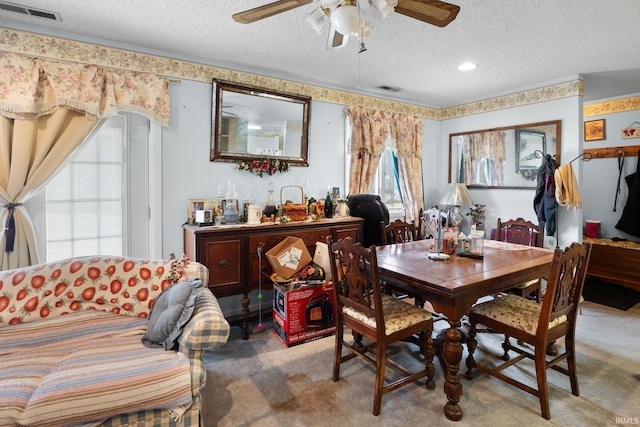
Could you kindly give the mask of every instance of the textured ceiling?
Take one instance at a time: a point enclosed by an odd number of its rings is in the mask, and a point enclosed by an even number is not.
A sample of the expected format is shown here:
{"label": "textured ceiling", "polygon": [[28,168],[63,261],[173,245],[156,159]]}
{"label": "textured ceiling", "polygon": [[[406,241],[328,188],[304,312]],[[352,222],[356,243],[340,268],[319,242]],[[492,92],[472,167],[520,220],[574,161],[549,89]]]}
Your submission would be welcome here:
{"label": "textured ceiling", "polygon": [[[0,10],[0,26],[71,38],[213,65],[435,107],[447,107],[583,76],[585,83],[585,101],[640,93],[640,0],[450,0],[461,8],[457,18],[445,28],[439,28],[396,13],[385,19],[364,0],[360,0],[363,13],[369,16],[374,30],[365,43],[367,52],[358,53],[358,40],[352,39],[343,49],[327,50],[328,24],[317,34],[305,21],[305,17],[317,4],[311,4],[247,25],[235,22],[230,15],[270,2],[266,0],[185,0],[178,2],[166,0],[63,0],[11,0],[18,4],[59,14],[61,22]],[[479,67],[472,72],[459,72],[456,66],[465,61],[474,61]],[[398,88],[398,92],[391,93],[375,88],[382,85]]]}

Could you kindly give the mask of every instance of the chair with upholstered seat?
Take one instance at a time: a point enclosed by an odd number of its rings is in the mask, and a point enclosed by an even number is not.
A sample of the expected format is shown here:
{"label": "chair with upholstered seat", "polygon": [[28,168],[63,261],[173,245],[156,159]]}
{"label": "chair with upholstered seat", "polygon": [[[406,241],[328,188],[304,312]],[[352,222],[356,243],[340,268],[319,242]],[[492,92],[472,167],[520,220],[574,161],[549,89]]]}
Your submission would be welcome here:
{"label": "chair with upholstered seat", "polygon": [[[545,223],[538,225],[519,217],[520,218],[503,221],[499,217],[497,221],[495,240],[531,246],[543,247]],[[505,292],[509,293],[513,293],[520,296],[534,298],[539,303],[541,299],[541,279],[535,279],[513,287]]]}
{"label": "chair with upholstered seat", "polygon": [[[375,367],[376,373],[373,412],[375,416],[380,415],[382,396],[402,386],[410,384],[426,377],[426,387],[431,390],[435,389],[433,357],[435,352],[432,339],[433,319],[428,311],[382,292],[379,279],[375,246],[366,249],[359,243],[355,243],[350,237],[334,242],[328,236],[327,241],[329,247],[330,261],[336,296],[335,312],[336,324],[335,347],[333,370],[333,381],[339,381],[341,364],[358,356]],[[425,358],[425,368],[415,371],[408,370],[389,358],[387,354],[388,347],[392,344],[412,337],[418,340],[420,350]],[[402,376],[390,383],[384,378],[387,365]],[[354,340],[347,340],[344,335],[347,328],[351,329]],[[349,352],[343,356],[343,348]]]}
{"label": "chair with upholstered seat", "polygon": [[[520,296],[508,294],[474,306],[469,316],[470,323],[466,378],[473,379],[473,367],[517,387],[539,398],[542,415],[545,419],[550,419],[549,401],[546,370],[550,368],[569,376],[572,394],[579,396],[575,348],[575,330],[578,306],[583,287],[591,249],[590,244],[573,243],[569,248],[555,250],[547,285],[547,292],[541,305]],[[487,325],[493,332],[505,334],[503,361],[496,366],[489,366],[488,361],[482,364],[475,361],[475,351],[477,347],[476,328],[478,324]],[[505,370],[525,358],[534,360],[537,389],[517,379],[506,374]],[[562,337],[565,337],[565,350],[548,361],[545,353],[547,346]],[[516,338],[520,344],[513,347],[509,338]],[[519,355],[510,360],[509,351],[516,351]],[[562,360],[567,360],[567,367],[558,365]],[[526,344],[533,347],[531,350]]]}

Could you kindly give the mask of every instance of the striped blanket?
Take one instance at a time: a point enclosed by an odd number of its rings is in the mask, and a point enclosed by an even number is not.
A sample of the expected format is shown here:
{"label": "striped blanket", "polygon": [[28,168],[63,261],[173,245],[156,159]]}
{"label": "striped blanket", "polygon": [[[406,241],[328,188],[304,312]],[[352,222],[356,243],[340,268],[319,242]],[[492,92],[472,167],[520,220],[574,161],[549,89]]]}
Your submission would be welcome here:
{"label": "striped blanket", "polygon": [[141,338],[146,329],[147,319],[93,310],[87,310],[47,319],[0,328],[0,426],[30,425],[35,426],[96,425],[113,415],[157,408],[170,409],[180,414],[191,405],[192,400],[189,359],[181,353],[142,346]]}

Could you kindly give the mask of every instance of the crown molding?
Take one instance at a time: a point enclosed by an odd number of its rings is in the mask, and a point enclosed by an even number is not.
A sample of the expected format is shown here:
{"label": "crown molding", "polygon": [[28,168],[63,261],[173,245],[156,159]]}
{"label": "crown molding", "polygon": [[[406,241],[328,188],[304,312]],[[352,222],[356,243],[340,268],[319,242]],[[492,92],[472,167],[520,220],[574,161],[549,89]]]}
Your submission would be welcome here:
{"label": "crown molding", "polygon": [[575,80],[456,106],[439,109],[307,84],[202,64],[198,63],[73,40],[30,32],[4,28],[0,28],[0,50],[43,58],[93,64],[105,67],[144,72],[151,72],[177,79],[184,79],[205,82],[211,82],[213,78],[262,87],[279,91],[309,96],[314,100],[345,105],[352,105],[415,116],[439,121],[559,99],[574,96],[583,96],[583,80]]}

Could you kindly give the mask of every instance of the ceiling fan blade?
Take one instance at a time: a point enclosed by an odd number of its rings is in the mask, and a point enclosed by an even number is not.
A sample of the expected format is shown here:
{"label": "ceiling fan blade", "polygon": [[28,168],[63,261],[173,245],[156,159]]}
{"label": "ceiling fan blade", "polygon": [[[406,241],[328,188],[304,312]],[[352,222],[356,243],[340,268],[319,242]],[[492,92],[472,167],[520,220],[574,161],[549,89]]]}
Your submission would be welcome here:
{"label": "ceiling fan blade", "polygon": [[327,50],[335,49],[345,47],[348,41],[349,36],[338,32],[333,25],[331,25],[328,38],[327,45]]}
{"label": "ceiling fan blade", "polygon": [[461,7],[444,2],[435,0],[399,0],[398,4],[395,8],[395,12],[441,27],[445,26],[455,19]]}
{"label": "ceiling fan blade", "polygon": [[233,19],[238,22],[245,24],[249,24],[262,19],[276,15],[313,2],[313,0],[279,0],[259,7],[242,12],[233,15]]}

